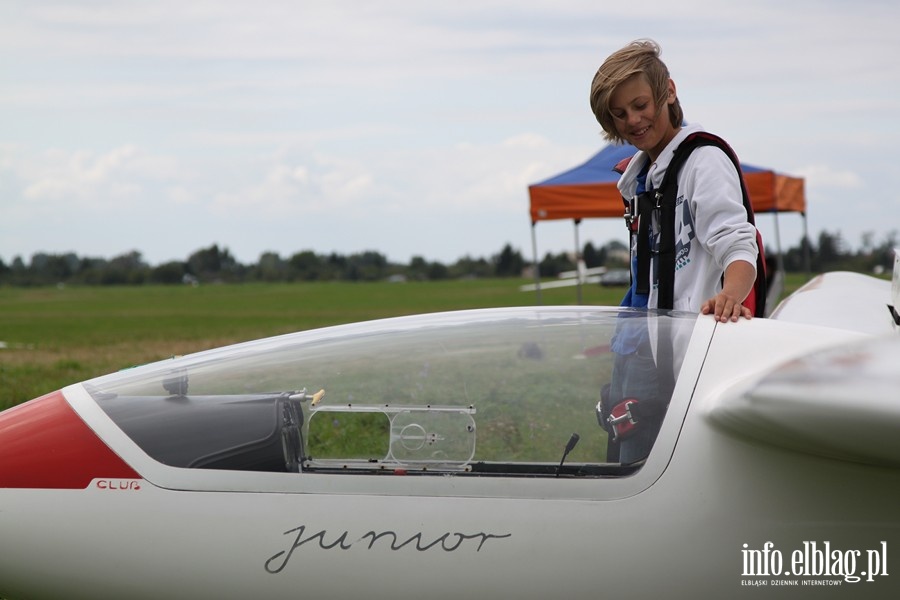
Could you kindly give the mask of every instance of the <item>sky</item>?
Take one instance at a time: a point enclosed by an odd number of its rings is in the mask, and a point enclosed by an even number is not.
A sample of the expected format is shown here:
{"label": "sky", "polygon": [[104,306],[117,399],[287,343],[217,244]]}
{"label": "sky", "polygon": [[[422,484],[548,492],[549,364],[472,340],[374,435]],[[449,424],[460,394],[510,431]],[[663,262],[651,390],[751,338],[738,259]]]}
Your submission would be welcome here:
{"label": "sky", "polygon": [[[453,2],[314,0],[63,0],[0,0],[0,260],[29,259],[37,251],[109,258],[137,250],[150,265],[185,259],[194,251],[216,244],[247,264],[272,251],[286,258],[305,249],[321,254],[376,251],[401,264],[418,257],[450,264],[463,257],[490,257],[509,244],[530,259],[533,251],[527,187],[584,162],[607,144],[587,102],[592,77],[607,55],[638,37],[659,42],[688,120],[726,138],[745,162],[806,179],[809,236],[838,232],[849,248],[861,248],[865,236],[877,245],[900,229],[900,193],[895,179],[900,157],[900,2],[887,1],[704,1],[458,0]],[[793,213],[757,218],[767,245],[797,246],[804,220]],[[539,256],[574,249],[572,221],[539,222],[534,231]],[[598,246],[627,237],[620,219],[584,220],[577,237]]]}

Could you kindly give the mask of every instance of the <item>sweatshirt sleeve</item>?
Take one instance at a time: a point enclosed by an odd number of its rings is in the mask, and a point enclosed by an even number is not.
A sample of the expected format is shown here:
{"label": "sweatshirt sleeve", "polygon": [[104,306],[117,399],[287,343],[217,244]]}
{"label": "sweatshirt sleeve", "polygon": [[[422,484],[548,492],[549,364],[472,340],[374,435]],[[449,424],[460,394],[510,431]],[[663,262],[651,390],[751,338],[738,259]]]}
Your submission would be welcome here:
{"label": "sweatshirt sleeve", "polygon": [[754,225],[749,222],[744,208],[740,183],[737,171],[728,156],[719,148],[709,146],[696,149],[686,161],[679,178],[679,189],[685,200],[689,202],[697,240],[712,256],[717,265],[723,270],[735,260],[744,260],[755,267],[757,254],[756,233]]}

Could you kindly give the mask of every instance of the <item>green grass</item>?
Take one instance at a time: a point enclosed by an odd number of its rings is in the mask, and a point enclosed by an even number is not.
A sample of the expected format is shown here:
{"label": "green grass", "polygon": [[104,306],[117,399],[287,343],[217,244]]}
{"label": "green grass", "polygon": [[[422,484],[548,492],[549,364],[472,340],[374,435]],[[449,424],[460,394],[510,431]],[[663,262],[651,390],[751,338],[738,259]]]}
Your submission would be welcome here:
{"label": "green grass", "polygon": [[[409,283],[322,283],[179,286],[0,288],[0,361],[0,410],[82,380],[143,363],[241,341],[329,325],[401,315],[472,308],[536,305],[536,293],[518,291],[521,284],[530,282],[519,278]],[[583,304],[617,305],[625,289],[587,285],[582,288]],[[543,305],[578,303],[575,287],[542,290]],[[788,276],[787,291],[795,289],[806,279],[802,275]]]}
{"label": "green grass", "polygon": [[[75,382],[142,363],[231,343],[335,324],[418,313],[485,307],[535,305],[536,294],[518,290],[525,281],[517,278],[396,284],[388,283],[326,283],[108,287],[0,288],[0,340],[6,347],[0,349],[0,410]],[[617,304],[623,289],[584,286],[583,303]],[[543,290],[543,304],[576,304],[575,288]]]}

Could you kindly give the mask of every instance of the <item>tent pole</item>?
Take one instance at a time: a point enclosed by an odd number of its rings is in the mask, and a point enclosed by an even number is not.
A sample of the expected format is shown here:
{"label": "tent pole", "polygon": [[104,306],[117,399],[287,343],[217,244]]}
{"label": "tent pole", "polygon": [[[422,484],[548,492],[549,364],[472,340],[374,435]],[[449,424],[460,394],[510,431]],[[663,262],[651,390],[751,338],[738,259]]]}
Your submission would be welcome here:
{"label": "tent pole", "polygon": [[531,232],[533,255],[533,270],[535,281],[535,287],[537,299],[537,305],[542,305],[542,299],[540,281],[540,275],[538,257],[535,228],[536,226],[536,222],[532,221],[532,228]]}
{"label": "tent pole", "polygon": [[777,264],[776,269],[779,271],[783,271],[783,253],[781,244],[779,222],[777,208],[773,213],[774,215],[775,233],[776,237],[777,259]]}
{"label": "tent pole", "polygon": [[[783,253],[780,234],[778,211],[776,207],[773,211],[773,216],[775,229],[776,245],[775,273],[766,273],[767,285],[767,292],[765,316],[769,316],[781,297],[783,292],[784,282],[784,270]],[[768,262],[769,256],[766,256]],[[766,266],[768,272],[768,263]]]}
{"label": "tent pole", "polygon": [[583,304],[582,297],[582,283],[584,278],[583,273],[582,262],[579,239],[579,226],[582,219],[574,219],[575,260],[576,268],[576,274],[577,304],[579,305]]}
{"label": "tent pole", "polygon": [[808,237],[807,216],[805,212],[801,213],[803,225],[803,239],[805,240],[803,245],[805,266],[806,270],[807,280],[811,279],[810,241]]}

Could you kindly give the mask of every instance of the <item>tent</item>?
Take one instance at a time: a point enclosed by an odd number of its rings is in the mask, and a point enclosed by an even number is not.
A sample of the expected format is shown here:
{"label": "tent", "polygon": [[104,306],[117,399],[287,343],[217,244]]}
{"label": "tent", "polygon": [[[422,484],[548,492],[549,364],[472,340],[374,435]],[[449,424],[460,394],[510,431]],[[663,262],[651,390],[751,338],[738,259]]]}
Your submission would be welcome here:
{"label": "tent", "polygon": [[[605,147],[583,164],[540,182],[529,186],[532,241],[535,265],[538,261],[535,227],[540,220],[572,219],[575,223],[576,253],[580,252],[577,227],[582,219],[591,218],[623,217],[624,207],[622,198],[616,186],[619,175],[614,169],[619,162],[635,154],[636,148],[628,144],[614,144]],[[780,174],[771,169],[741,163],[741,167],[755,215],[770,213],[775,217],[777,257],[779,261],[782,253],[778,228],[777,215],[781,212],[797,212],[803,217],[804,236],[806,236],[806,203],[803,179]],[[540,287],[539,274],[535,268],[536,286]]]}

